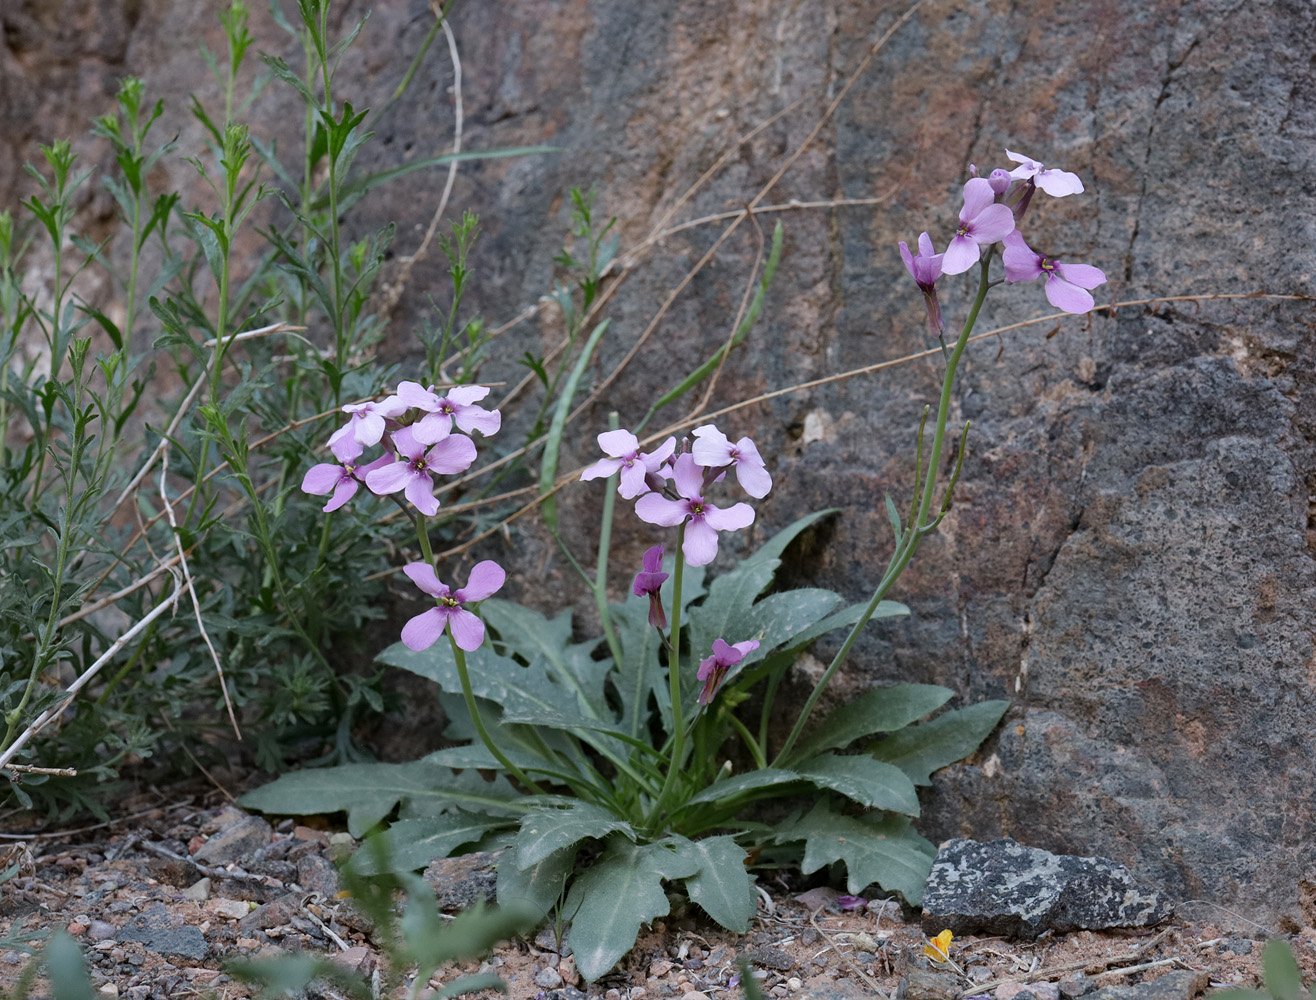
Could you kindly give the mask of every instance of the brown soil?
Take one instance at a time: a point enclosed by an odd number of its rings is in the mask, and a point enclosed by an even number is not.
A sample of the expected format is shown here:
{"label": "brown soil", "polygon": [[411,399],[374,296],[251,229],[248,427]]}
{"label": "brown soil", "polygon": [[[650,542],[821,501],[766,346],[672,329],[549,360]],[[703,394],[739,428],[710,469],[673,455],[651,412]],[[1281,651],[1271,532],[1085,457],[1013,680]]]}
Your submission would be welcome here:
{"label": "brown soil", "polygon": [[[224,973],[227,961],[291,950],[320,952],[368,976],[384,961],[360,916],[323,881],[329,857],[348,847],[340,836],[285,821],[230,864],[199,864],[194,857],[209,839],[230,833],[241,815],[230,807],[206,807],[190,801],[124,803],[124,818],[114,823],[0,841],[0,870],[17,860],[23,870],[3,886],[0,910],[0,986],[8,991],[29,959],[22,937],[63,926],[83,945],[97,995],[152,1000],[209,995],[234,1000],[253,992]],[[644,931],[630,957],[596,984],[580,982],[570,956],[559,956],[552,931],[503,945],[489,960],[442,971],[430,983],[436,987],[467,971],[492,970],[506,980],[511,1000],[642,997],[710,998],[739,997],[737,958],[748,957],[767,995],[828,1000],[898,994],[910,1000],[951,1000],[982,993],[1009,1000],[1022,984],[1056,983],[1065,998],[1094,987],[1146,982],[1177,970],[1193,970],[1191,994],[1224,985],[1258,986],[1262,942],[1269,932],[1225,911],[1197,904],[1182,907],[1179,921],[1157,929],[1045,935],[1034,943],[973,936],[954,939],[950,956],[965,976],[922,957],[926,940],[915,921],[904,919],[893,901],[846,913],[838,911],[835,891],[818,887],[805,893],[771,874],[760,881],[766,893],[749,934],[731,935],[692,912],[678,911]],[[1291,939],[1305,978],[1316,976],[1316,931],[1308,927]],[[312,996],[339,997],[329,988]]]}

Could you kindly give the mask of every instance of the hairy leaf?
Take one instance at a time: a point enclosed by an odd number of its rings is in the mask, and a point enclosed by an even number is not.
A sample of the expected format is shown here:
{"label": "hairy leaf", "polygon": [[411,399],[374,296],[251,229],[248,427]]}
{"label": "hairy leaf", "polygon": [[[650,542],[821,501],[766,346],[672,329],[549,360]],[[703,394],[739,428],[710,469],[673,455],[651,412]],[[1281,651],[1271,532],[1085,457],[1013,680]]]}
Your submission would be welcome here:
{"label": "hairy leaf", "polygon": [[575,801],[563,808],[539,808],[528,813],[523,820],[515,844],[518,868],[523,870],[532,866],[557,851],[575,844],[586,838],[603,838],[610,833],[619,832],[634,840],[634,834],[628,824],[604,808],[587,802]]}
{"label": "hairy leaf", "polygon": [[371,839],[379,838],[380,843],[375,850],[360,849],[352,858],[349,866],[360,875],[380,874],[384,869],[379,862],[386,861],[386,871],[403,872],[426,867],[432,860],[448,857],[456,848],[479,840],[491,830],[507,826],[507,820],[492,818],[486,815],[462,811],[455,811],[436,815],[398,820],[385,831],[375,834]]}
{"label": "hairy leaf", "polygon": [[678,845],[679,854],[699,864],[698,872],[686,879],[685,883],[689,897],[725,928],[736,933],[745,933],[757,909],[757,893],[744,863],[748,853],[728,835],[692,841],[682,838],[672,838]]}
{"label": "hairy leaf", "polygon": [[764,768],[728,778],[707,787],[687,800],[687,805],[694,805],[728,800],[744,793],[802,780],[800,776],[789,770],[768,768]]}
{"label": "hairy leaf", "polygon": [[962,709],[945,712],[933,720],[895,732],[869,746],[869,752],[875,757],[900,767],[916,785],[930,786],[932,772],[964,758],[974,751],[992,731],[1009,706],[1009,701],[996,700],[984,702]]}
{"label": "hairy leaf", "polygon": [[899,684],[886,687],[874,688],[843,704],[824,719],[810,735],[801,742],[791,756],[792,760],[805,759],[826,750],[845,747],[855,739],[902,729],[940,707],[954,695],[951,690],[940,686],[917,684]]}
{"label": "hairy leaf", "polygon": [[633,947],[641,924],[669,913],[669,902],[662,885],[664,879],[685,878],[695,873],[698,865],[666,842],[635,846],[621,836],[613,836],[599,861],[575,880],[567,900],[566,911],[574,914],[569,939],[580,972],[589,982],[599,978]]}
{"label": "hairy leaf", "polygon": [[918,816],[919,808],[916,790],[911,780],[897,767],[865,755],[847,756],[826,753],[794,766],[794,770],[818,787],[833,790],[860,804],[913,816]]}
{"label": "hairy leaf", "polygon": [[567,877],[574,868],[576,848],[570,847],[557,851],[525,869],[518,868],[514,852],[509,847],[500,857],[497,868],[497,898],[500,904],[520,904],[530,906],[542,917],[561,899]]}

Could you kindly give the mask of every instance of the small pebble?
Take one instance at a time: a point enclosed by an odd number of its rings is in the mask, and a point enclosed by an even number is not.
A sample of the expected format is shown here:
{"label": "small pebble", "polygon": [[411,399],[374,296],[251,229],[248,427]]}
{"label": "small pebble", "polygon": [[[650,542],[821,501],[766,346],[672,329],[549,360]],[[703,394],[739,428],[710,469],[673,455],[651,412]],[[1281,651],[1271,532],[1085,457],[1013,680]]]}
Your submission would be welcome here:
{"label": "small pebble", "polygon": [[793,977],[787,980],[786,985],[787,989],[792,992],[798,991],[803,986],[802,982],[799,978]]}
{"label": "small pebble", "polygon": [[67,925],[66,931],[72,936],[77,937],[85,933],[88,929],[88,925],[75,920]]}
{"label": "small pebble", "polygon": [[550,967],[541,970],[535,974],[534,980],[537,985],[548,989],[555,989],[563,985],[563,979],[556,969]]}
{"label": "small pebble", "polygon": [[708,1000],[707,994],[696,990],[692,990],[683,994],[681,1000]]}
{"label": "small pebble", "polygon": [[88,937],[93,941],[104,941],[113,939],[117,933],[117,928],[108,922],[100,920],[92,920],[88,927]]}
{"label": "small pebble", "polygon": [[113,983],[106,983],[100,987],[98,992],[107,996],[116,997],[120,994],[117,985]]}

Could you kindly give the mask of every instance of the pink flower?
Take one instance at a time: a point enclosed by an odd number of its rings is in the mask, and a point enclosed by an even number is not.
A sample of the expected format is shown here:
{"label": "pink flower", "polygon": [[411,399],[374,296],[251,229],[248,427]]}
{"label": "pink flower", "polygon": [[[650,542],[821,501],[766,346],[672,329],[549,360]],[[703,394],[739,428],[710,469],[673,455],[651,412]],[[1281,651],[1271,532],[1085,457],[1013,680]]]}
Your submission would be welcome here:
{"label": "pink flower", "polygon": [[964,204],[959,214],[960,224],[942,258],[942,271],[946,274],[959,274],[968,270],[979,261],[981,245],[989,245],[1002,239],[1014,229],[1014,216],[1008,207],[995,203],[995,194],[990,180],[976,176],[965,183],[963,190]]}
{"label": "pink flower", "polygon": [[941,316],[939,301],[935,284],[943,272],[943,254],[934,254],[934,246],[928,234],[925,232],[920,235],[918,242],[919,252],[917,256],[913,255],[904,241],[899,242],[900,253],[907,269],[918,285],[924,296],[931,332],[938,336],[944,332],[945,326]]}
{"label": "pink flower", "polygon": [[697,465],[710,469],[719,469],[734,465],[739,484],[751,496],[761,500],[771,489],[771,478],[760,455],[751,439],[743,436],[735,445],[711,423],[693,429],[695,440],[691,452]]}
{"label": "pink flower", "polygon": [[697,675],[697,679],[704,682],[704,686],[698,698],[698,703],[706,705],[711,702],[727,673],[730,668],[740,663],[747,654],[759,647],[758,640],[747,640],[730,646],[720,638],[713,641],[713,655],[701,661]]}
{"label": "pink flower", "polygon": [[675,451],[676,439],[671,437],[652,452],[644,454],[639,451],[639,441],[633,433],[623,429],[600,433],[597,437],[598,444],[608,458],[602,459],[585,469],[580,476],[581,481],[605,478],[621,470],[618,492],[623,499],[632,499],[648,491],[652,488],[645,480],[650,474],[657,474],[664,461]]}
{"label": "pink flower", "polygon": [[1046,275],[1045,292],[1049,302],[1056,308],[1069,313],[1081,314],[1093,309],[1094,299],[1088,290],[1106,282],[1105,273],[1095,266],[1079,264],[1064,264],[1037,253],[1027,246],[1021,234],[1017,230],[1005,238],[1003,258],[1007,282],[1031,281],[1041,276]]}
{"label": "pink flower", "polygon": [[369,401],[358,404],[346,404],[341,408],[352,416],[348,423],[334,432],[329,441],[331,449],[338,442],[349,436],[359,444],[362,448],[378,444],[386,428],[386,419],[395,418],[406,410],[406,405],[399,402],[395,395],[380,401]]}
{"label": "pink flower", "polygon": [[1043,164],[1028,157],[1006,149],[1006,155],[1011,161],[1021,165],[1008,172],[1010,177],[1017,180],[1030,180],[1040,189],[1051,196],[1060,197],[1083,192],[1084,188],[1082,181],[1076,174],[1055,168],[1045,168]]}
{"label": "pink flower", "polygon": [[505,581],[506,575],[502,567],[491,559],[474,565],[466,587],[454,591],[438,580],[434,567],[425,561],[412,562],[403,568],[408,577],[424,592],[436,598],[436,606],[410,619],[402,629],[401,638],[404,645],[415,651],[427,649],[439,639],[446,627],[450,628],[452,637],[458,647],[467,652],[480,648],[485,635],[485,626],[477,616],[462,606],[467,602],[483,600],[498,591]]}
{"label": "pink flower", "polygon": [[425,515],[431,516],[437,512],[440,504],[433,495],[433,475],[438,474],[455,474],[467,470],[476,458],[476,448],[471,439],[461,435],[449,435],[427,450],[426,445],[416,440],[410,428],[401,428],[391,436],[400,459],[385,467],[376,469],[366,476],[366,485],[377,495],[387,495],[403,490],[408,501]]}
{"label": "pink flower", "polygon": [[653,492],[640,497],[635,508],[637,515],[646,522],[662,526],[674,526],[690,519],[684,538],[683,552],[686,562],[692,566],[706,565],[716,557],[718,546],[717,531],[737,530],[753,523],[755,515],[752,507],[742,502],[723,510],[707,502],[702,495],[704,475],[692,455],[682,454],[676,459],[673,476],[676,490],[682,499],[674,500]]}
{"label": "pink flower", "polygon": [[313,495],[334,494],[321,510],[331,512],[343,506],[355,495],[361,482],[372,472],[393,462],[395,458],[388,452],[364,466],[358,466],[354,463],[363,450],[353,437],[345,435],[330,446],[342,464],[323,463],[312,466],[305,474],[301,487],[303,492]]}
{"label": "pink flower", "polygon": [[648,596],[650,601],[648,621],[651,626],[657,628],[666,628],[667,622],[660,598],[661,584],[668,578],[669,574],[661,571],[664,552],[664,545],[650,547],[643,556],[642,571],[635,576],[633,584],[633,593],[637,596]]}
{"label": "pink flower", "polygon": [[399,382],[397,397],[408,407],[425,411],[426,415],[411,426],[416,439],[423,444],[434,444],[449,434],[455,421],[458,429],[467,434],[478,432],[484,436],[492,435],[501,428],[501,413],[496,410],[489,410],[473,404],[490,393],[489,387],[476,385],[456,386],[449,390],[446,396],[438,396],[433,385],[428,389],[413,381]]}

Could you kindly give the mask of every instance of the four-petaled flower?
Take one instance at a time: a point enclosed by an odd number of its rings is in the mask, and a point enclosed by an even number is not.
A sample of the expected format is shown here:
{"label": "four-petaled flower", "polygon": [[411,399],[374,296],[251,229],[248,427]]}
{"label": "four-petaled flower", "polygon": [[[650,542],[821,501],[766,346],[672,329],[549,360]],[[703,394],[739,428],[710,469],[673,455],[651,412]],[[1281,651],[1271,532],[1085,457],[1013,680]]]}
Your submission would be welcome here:
{"label": "four-petaled flower", "polygon": [[1007,206],[995,203],[995,193],[988,179],[976,176],[965,183],[963,190],[964,204],[959,214],[960,223],[942,259],[942,271],[946,274],[958,274],[968,270],[979,261],[981,245],[995,243],[1014,230],[1014,216]]}
{"label": "four-petaled flower", "polygon": [[1054,197],[1061,197],[1084,192],[1083,182],[1076,174],[1056,168],[1045,168],[1043,164],[1024,155],[1007,150],[1006,155],[1011,161],[1021,165],[1008,172],[1010,177],[1019,180],[1030,180],[1044,192]]}
{"label": "four-petaled flower", "polygon": [[491,411],[473,404],[490,393],[489,387],[476,385],[453,386],[445,396],[439,396],[433,386],[426,389],[416,382],[404,381],[398,384],[397,398],[408,407],[422,410],[427,414],[411,426],[416,440],[423,444],[433,444],[450,434],[454,421],[459,430],[468,434],[478,432],[484,436],[492,435],[501,428],[501,413],[497,410]]}
{"label": "four-petaled flower", "polygon": [[704,686],[698,698],[698,704],[706,705],[711,702],[727,673],[730,668],[740,663],[747,654],[758,648],[759,644],[758,640],[748,640],[730,645],[720,638],[714,640],[712,647],[713,655],[701,661],[697,675],[697,679],[703,682]]}
{"label": "four-petaled flower", "polygon": [[621,429],[600,433],[597,437],[598,444],[608,457],[600,460],[585,469],[579,479],[584,481],[608,477],[620,470],[618,493],[623,499],[632,499],[650,490],[645,477],[657,473],[661,466],[674,451],[676,446],[675,437],[670,438],[652,452],[644,454],[639,451],[639,442],[636,436],[628,430]]}
{"label": "four-petaled flower", "polygon": [[400,460],[368,473],[365,484],[376,494],[385,496],[404,489],[407,500],[426,516],[432,516],[439,508],[439,502],[433,495],[433,474],[454,474],[466,471],[476,458],[476,448],[471,439],[462,435],[449,435],[430,448],[416,440],[410,428],[401,428],[391,436]]}
{"label": "four-petaled flower", "polygon": [[325,463],[315,464],[305,473],[301,487],[302,491],[311,495],[333,494],[322,510],[326,512],[331,512],[343,506],[355,495],[361,482],[372,472],[393,462],[395,457],[389,452],[362,466],[354,464],[364,449],[351,435],[344,435],[331,444],[331,449],[342,464]]}
{"label": "four-petaled flower", "polygon": [[397,396],[390,396],[383,400],[343,405],[342,410],[352,415],[347,424],[335,431],[328,441],[331,448],[344,439],[350,437],[362,447],[378,445],[386,428],[386,419],[395,418],[405,411],[406,405],[398,401]]}
{"label": "four-petaled flower", "polygon": [[949,929],[945,929],[929,941],[931,942],[923,947],[925,956],[934,961],[943,963],[949,961],[949,948],[954,935]]}
{"label": "four-petaled flower", "polygon": [[505,581],[506,575],[502,567],[492,560],[484,560],[473,567],[465,587],[454,591],[440,581],[433,566],[423,561],[413,562],[403,568],[405,573],[422,591],[436,598],[436,606],[410,619],[402,629],[401,638],[405,646],[416,651],[425,650],[440,638],[446,625],[457,646],[467,652],[477,649],[483,642],[486,628],[478,616],[463,607],[465,603],[483,600],[498,591]]}
{"label": "four-petaled flower", "polygon": [[1037,253],[1027,246],[1021,234],[1016,230],[1004,239],[1005,247],[1002,257],[1007,282],[1031,281],[1041,276],[1046,275],[1045,292],[1049,302],[1062,311],[1077,314],[1085,313],[1093,308],[1094,300],[1088,289],[1095,288],[1106,281],[1105,273],[1095,266],[1080,264],[1064,264]]}
{"label": "four-petaled flower", "polygon": [[685,532],[683,551],[686,562],[692,566],[706,565],[716,557],[718,546],[717,531],[742,529],[754,522],[755,512],[751,506],[742,502],[724,510],[709,503],[703,497],[703,473],[692,455],[686,453],[676,459],[673,475],[676,490],[682,499],[671,500],[655,492],[647,493],[637,501],[635,509],[638,516],[646,522],[668,527],[680,524],[689,518],[690,522]]}
{"label": "four-petaled flower", "polygon": [[934,246],[927,232],[920,234],[918,242],[919,251],[918,255],[912,254],[905,240],[899,243],[900,253],[907,269],[918,285],[924,296],[931,332],[939,337],[945,330],[945,325],[942,319],[937,291],[935,284],[943,272],[943,255],[934,253]]}
{"label": "four-petaled flower", "polygon": [[642,560],[642,571],[636,574],[633,584],[633,593],[640,597],[648,596],[650,604],[648,619],[649,624],[656,628],[666,628],[667,622],[660,596],[661,585],[670,575],[661,571],[664,552],[664,545],[656,545],[646,551]]}
{"label": "four-petaled flower", "polygon": [[750,438],[744,437],[734,444],[711,423],[693,429],[695,440],[691,450],[695,463],[711,470],[734,465],[739,484],[752,498],[761,499],[771,490],[772,480],[756,447]]}

